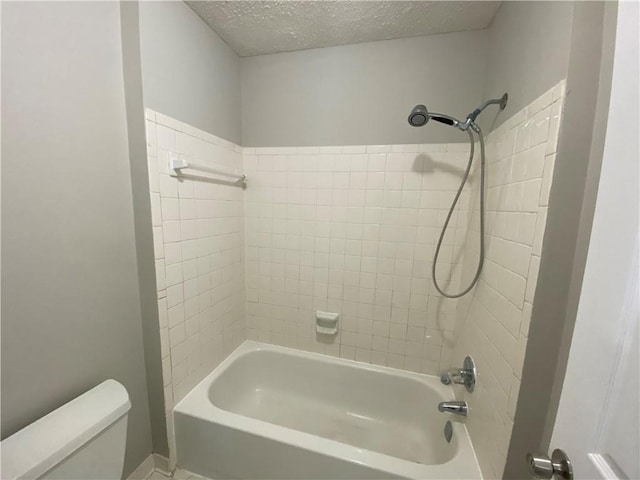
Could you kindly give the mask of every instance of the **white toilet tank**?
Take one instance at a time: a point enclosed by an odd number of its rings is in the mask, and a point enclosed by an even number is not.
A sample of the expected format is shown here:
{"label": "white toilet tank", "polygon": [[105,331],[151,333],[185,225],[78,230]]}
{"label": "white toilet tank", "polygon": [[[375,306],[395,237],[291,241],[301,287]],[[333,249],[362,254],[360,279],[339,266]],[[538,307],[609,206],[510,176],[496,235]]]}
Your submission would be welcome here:
{"label": "white toilet tank", "polygon": [[114,380],[107,380],[99,385],[2,441],[0,445],[0,476],[1,480],[26,479],[90,479],[103,480],[120,479],[122,475],[126,442],[127,416],[131,405],[128,394],[123,385]]}

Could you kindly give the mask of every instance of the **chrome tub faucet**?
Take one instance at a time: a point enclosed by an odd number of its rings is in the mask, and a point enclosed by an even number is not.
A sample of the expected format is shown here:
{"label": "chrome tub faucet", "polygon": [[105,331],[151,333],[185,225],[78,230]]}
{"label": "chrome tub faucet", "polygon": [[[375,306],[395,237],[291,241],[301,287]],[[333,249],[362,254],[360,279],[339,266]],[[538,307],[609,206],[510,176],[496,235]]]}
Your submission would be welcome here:
{"label": "chrome tub faucet", "polygon": [[445,402],[440,402],[438,405],[438,410],[441,412],[447,412],[462,416],[467,416],[468,410],[468,404],[464,401],[447,401]]}

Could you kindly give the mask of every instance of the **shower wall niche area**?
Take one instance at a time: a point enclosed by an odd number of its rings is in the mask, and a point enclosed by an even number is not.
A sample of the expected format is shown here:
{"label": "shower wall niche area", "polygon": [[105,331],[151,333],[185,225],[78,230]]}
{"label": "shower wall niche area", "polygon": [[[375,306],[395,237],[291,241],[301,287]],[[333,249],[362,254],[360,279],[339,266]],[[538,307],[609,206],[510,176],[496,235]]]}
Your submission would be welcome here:
{"label": "shower wall niche area", "polygon": [[[476,391],[465,399],[474,410],[467,423],[484,473],[499,477],[504,464],[517,398],[540,257],[564,91],[564,80],[487,135],[487,258],[478,286],[462,299],[446,299],[437,293],[431,281],[432,260],[437,238],[467,162],[470,147],[464,143],[434,144],[243,148],[161,114],[147,110],[148,156],[167,421],[171,449],[174,453],[172,407],[246,338],[435,376],[471,353],[483,374]],[[437,273],[447,289],[455,289],[474,275],[478,253],[478,222],[479,164],[478,159],[445,238]],[[246,189],[215,176],[170,176],[170,153],[221,170],[244,172],[249,179]],[[336,336],[315,333],[316,310],[340,313],[340,329]]]}

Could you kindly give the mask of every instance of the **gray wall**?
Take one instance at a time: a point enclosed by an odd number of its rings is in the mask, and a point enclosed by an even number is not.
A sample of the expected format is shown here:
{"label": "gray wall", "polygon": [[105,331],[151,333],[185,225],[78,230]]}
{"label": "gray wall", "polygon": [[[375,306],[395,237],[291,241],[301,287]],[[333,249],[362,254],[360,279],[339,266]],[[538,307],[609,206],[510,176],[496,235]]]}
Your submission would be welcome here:
{"label": "gray wall", "polygon": [[124,383],[131,398],[125,469],[125,477],[152,451],[138,288],[121,51],[119,4],[114,2],[42,3],[2,3],[2,232],[1,431],[4,438],[109,377]]}
{"label": "gray wall", "polygon": [[166,424],[164,396],[164,384],[162,372],[162,358],[160,346],[160,327],[158,317],[154,251],[147,158],[144,110],[140,52],[139,15],[138,1],[121,1],[121,19],[123,66],[130,163],[133,197],[133,205],[138,273],[138,280],[141,304],[142,326],[149,406],[153,446],[153,451],[168,457],[169,453]]}
{"label": "gray wall", "polygon": [[140,2],[140,33],[144,98],[145,106],[185,122],[189,124],[238,144],[242,142],[240,116],[240,58],[182,1],[166,1],[162,2]]}
{"label": "gray wall", "polygon": [[454,33],[251,57],[240,59],[184,2],[142,2],[140,8],[141,46],[145,105],[244,146],[336,145],[435,142],[465,142],[467,137],[438,123],[418,130],[407,125],[406,116],[415,103],[426,103],[429,109],[463,117],[482,100],[509,92],[510,100],[506,110],[498,116],[494,108],[481,117],[481,124],[486,131],[505,120],[567,75],[573,2],[504,2],[490,28],[480,31]]}
{"label": "gray wall", "polygon": [[467,142],[466,134],[434,123],[425,128],[415,128],[408,125],[407,116],[415,104],[425,103],[429,109],[463,117],[482,99],[488,32],[480,31],[445,34],[242,58],[242,125],[244,146],[340,145],[440,142]]}
{"label": "gray wall", "polygon": [[538,279],[520,391],[504,477],[508,479],[528,478],[525,454],[531,451],[548,451],[568,357],[573,329],[575,323],[590,238],[603,153],[611,88],[617,4],[613,2],[577,2],[573,7],[567,81],[567,90],[549,203],[549,207]]}
{"label": "gray wall", "polygon": [[[505,91],[509,93],[508,107],[497,118],[496,125],[509,118],[567,76],[570,48],[573,2],[508,1],[503,2],[488,31],[488,40],[486,74],[484,81],[484,98],[500,97]],[[486,130],[496,117],[495,110],[491,109],[483,115],[481,124]]]}

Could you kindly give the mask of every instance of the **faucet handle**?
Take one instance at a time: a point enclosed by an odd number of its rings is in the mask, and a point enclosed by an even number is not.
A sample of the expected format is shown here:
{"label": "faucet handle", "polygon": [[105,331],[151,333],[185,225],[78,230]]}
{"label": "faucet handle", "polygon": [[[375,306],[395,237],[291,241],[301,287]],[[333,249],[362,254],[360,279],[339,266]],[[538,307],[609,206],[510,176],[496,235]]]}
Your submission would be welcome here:
{"label": "faucet handle", "polygon": [[451,369],[441,376],[441,382],[448,385],[449,383],[464,385],[467,391],[474,392],[477,375],[475,363],[471,357],[468,356],[464,358],[463,368],[457,368]]}
{"label": "faucet handle", "polygon": [[458,368],[448,369],[447,374],[446,374],[450,383],[463,385],[468,377],[474,373],[469,372],[464,369]]}

